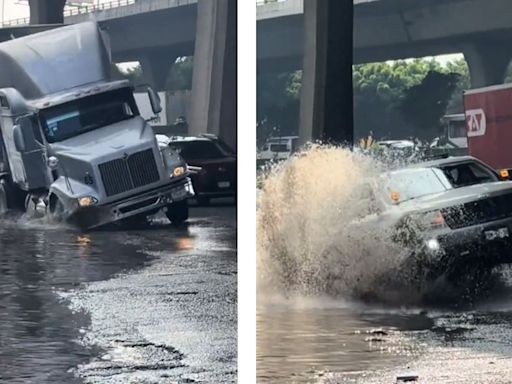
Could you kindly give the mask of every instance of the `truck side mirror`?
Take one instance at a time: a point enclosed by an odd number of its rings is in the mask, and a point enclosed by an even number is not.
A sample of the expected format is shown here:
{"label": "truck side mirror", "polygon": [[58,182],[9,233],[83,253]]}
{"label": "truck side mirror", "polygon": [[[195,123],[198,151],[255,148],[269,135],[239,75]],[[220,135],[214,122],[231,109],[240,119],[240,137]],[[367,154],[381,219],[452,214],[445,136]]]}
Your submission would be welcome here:
{"label": "truck side mirror", "polygon": [[150,87],[147,89],[148,95],[153,113],[156,114],[160,113],[162,111],[161,102],[158,94]]}
{"label": "truck side mirror", "polygon": [[18,152],[25,152],[25,142],[21,128],[22,127],[18,124],[13,127],[13,136],[15,147]]}

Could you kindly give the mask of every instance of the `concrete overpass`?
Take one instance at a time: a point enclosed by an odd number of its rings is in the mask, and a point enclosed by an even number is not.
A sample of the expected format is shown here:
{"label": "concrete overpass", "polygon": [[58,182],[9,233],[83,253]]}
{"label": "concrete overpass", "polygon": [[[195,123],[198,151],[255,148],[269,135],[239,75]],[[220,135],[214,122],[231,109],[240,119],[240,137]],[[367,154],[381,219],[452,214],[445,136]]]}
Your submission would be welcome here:
{"label": "concrete overpass", "polygon": [[[512,2],[507,0],[354,0],[354,63],[374,62],[413,57],[420,57],[451,53],[463,53],[469,65],[473,86],[480,86],[503,82],[504,74],[512,56],[512,49],[509,42],[512,37],[512,20],[509,15],[512,11]],[[301,69],[304,52],[304,13],[302,0],[287,0],[257,6],[257,47],[258,71],[287,71]]]}

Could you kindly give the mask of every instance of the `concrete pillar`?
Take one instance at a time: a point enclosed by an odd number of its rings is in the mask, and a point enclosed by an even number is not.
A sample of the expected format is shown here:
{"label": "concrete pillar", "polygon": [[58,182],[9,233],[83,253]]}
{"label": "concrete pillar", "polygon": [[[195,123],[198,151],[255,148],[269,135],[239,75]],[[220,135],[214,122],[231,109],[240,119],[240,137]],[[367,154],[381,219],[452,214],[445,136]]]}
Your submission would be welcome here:
{"label": "concrete pillar", "polygon": [[64,21],[63,13],[64,7],[66,0],[29,0],[30,12],[30,24],[62,24]]}
{"label": "concrete pillar", "polygon": [[309,0],[304,2],[304,43],[303,76],[301,99],[299,137],[302,144],[308,141],[320,139],[337,143],[353,143],[353,102],[352,79],[353,44],[353,0]]}
{"label": "concrete pillar", "polygon": [[195,135],[203,133],[210,133],[217,134],[231,146],[236,149],[237,113],[237,9],[237,0],[198,0],[198,8],[192,88],[192,100],[190,117],[189,134]]}
{"label": "concrete pillar", "polygon": [[512,57],[512,50],[506,48],[509,46],[504,42],[486,42],[466,46],[463,51],[469,69],[472,88],[476,88],[503,83],[506,75],[506,71]]}
{"label": "concrete pillar", "polygon": [[141,66],[143,79],[144,82],[149,84],[154,90],[159,91],[165,90],[167,79],[171,68],[177,58],[177,56],[164,51],[160,51],[156,52],[145,53],[139,60]]}

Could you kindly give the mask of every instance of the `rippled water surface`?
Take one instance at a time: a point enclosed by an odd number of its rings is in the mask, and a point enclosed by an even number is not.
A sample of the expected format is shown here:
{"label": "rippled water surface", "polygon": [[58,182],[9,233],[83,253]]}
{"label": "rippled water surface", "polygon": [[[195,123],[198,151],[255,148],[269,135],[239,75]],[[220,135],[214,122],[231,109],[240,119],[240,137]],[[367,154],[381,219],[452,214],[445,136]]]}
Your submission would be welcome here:
{"label": "rippled water surface", "polygon": [[70,383],[173,382],[199,379],[230,382],[236,381],[236,212],[234,207],[193,208],[193,218],[188,228],[178,229],[157,220],[152,226],[133,229],[115,229],[82,234],[71,228],[53,227],[43,222],[29,222],[19,218],[0,222],[0,383]]}

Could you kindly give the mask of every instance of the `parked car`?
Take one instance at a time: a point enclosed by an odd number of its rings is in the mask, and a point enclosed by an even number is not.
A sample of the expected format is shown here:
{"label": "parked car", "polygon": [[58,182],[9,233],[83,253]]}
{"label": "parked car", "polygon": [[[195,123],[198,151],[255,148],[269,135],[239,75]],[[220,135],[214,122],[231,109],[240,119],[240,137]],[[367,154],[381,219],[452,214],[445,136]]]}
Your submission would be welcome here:
{"label": "parked car", "polygon": [[429,280],[434,280],[443,275],[456,282],[461,275],[488,270],[495,265],[512,262],[512,182],[508,180],[508,172],[504,170],[499,173],[486,164],[470,156],[463,156],[441,159],[417,164],[385,173],[368,183],[372,203],[367,205],[374,224],[381,228],[393,228],[393,240],[411,250],[411,256],[406,264],[418,263]]}
{"label": "parked car", "polygon": [[158,138],[160,145],[166,145],[178,153],[187,163],[191,172],[191,177],[193,186],[198,204],[207,206],[212,198],[233,197],[236,201],[237,191],[237,162],[235,152],[223,141],[214,135],[205,134],[205,135],[190,137],[170,137],[168,142],[162,137]]}
{"label": "parked car", "polygon": [[297,149],[298,142],[299,136],[283,136],[281,137],[271,137],[267,139],[261,150],[257,154],[257,160],[264,161],[276,160],[276,161],[288,159]]}

